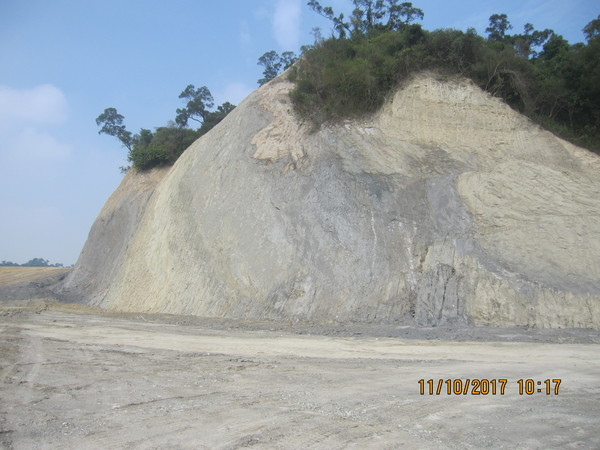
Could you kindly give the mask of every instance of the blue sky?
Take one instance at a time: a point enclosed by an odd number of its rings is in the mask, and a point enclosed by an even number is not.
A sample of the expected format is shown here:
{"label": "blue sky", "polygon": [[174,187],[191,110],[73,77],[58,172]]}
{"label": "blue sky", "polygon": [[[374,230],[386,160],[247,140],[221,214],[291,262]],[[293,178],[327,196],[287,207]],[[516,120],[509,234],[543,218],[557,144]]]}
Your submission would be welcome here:
{"label": "blue sky", "polygon": [[[329,24],[310,10],[304,0],[171,0],[167,1],[137,0],[0,0],[0,250],[0,259],[23,263],[36,256],[69,265],[76,262],[89,230],[103,204],[122,178],[119,167],[126,164],[126,152],[113,137],[98,134],[95,119],[106,107],[117,107],[131,132],[163,125],[175,118],[175,110],[184,105],[177,95],[189,84],[209,87],[217,104],[227,101],[237,104],[256,87],[262,71],[256,60],[267,51],[298,50],[301,45],[312,43],[311,29],[319,26],[324,36],[331,34]],[[425,11],[424,28],[474,28],[483,36],[490,14],[506,13],[514,27],[513,32],[521,32],[524,24],[531,21],[537,29],[552,28],[572,43],[584,41],[581,29],[600,13],[596,0],[555,0],[463,1],[413,1],[414,5]],[[352,0],[323,0],[321,4],[333,6],[335,11],[351,11]]]}

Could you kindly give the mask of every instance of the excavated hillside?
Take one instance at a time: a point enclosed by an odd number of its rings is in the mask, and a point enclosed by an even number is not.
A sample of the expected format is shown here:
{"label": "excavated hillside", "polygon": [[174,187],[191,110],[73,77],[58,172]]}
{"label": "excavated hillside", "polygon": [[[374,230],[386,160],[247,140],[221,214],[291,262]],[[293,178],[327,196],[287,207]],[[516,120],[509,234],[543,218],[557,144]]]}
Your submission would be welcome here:
{"label": "excavated hillside", "polygon": [[438,80],[434,74],[419,74],[396,92],[379,113],[368,119],[324,126],[316,132],[295,117],[288,94],[292,85],[282,76],[254,92],[212,131],[195,142],[171,168],[140,174],[130,171],[103,209],[93,227],[79,261],[62,286],[63,295],[109,309],[236,318],[302,320],[320,322],[398,322],[434,325],[458,322],[478,325],[600,328],[600,158],[545,131],[464,79]]}

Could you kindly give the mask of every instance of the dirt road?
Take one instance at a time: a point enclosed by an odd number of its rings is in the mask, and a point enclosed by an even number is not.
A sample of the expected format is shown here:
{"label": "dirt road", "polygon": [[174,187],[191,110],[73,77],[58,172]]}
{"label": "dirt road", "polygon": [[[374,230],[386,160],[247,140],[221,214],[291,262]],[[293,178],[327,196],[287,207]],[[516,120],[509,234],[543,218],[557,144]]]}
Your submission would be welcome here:
{"label": "dirt road", "polygon": [[[320,336],[280,330],[253,329],[229,322],[221,326],[179,325],[156,321],[151,316],[122,317],[106,314],[78,314],[55,310],[0,307],[0,448],[240,448],[405,448],[425,449],[504,448],[527,449],[600,448],[600,348],[597,331],[587,343],[483,342],[430,341],[362,336]],[[471,386],[463,396],[466,379],[496,380],[496,394],[474,395]],[[462,379],[461,395],[447,394],[447,380]],[[533,395],[519,395],[519,379],[534,379],[534,385],[523,381],[523,390],[533,388]],[[434,395],[429,395],[429,379],[433,380]],[[420,379],[424,380],[425,395],[420,394]],[[442,379],[440,396],[435,394]],[[500,393],[503,378],[508,380]],[[559,378],[558,396],[554,391]],[[545,394],[547,383],[552,394]]]}

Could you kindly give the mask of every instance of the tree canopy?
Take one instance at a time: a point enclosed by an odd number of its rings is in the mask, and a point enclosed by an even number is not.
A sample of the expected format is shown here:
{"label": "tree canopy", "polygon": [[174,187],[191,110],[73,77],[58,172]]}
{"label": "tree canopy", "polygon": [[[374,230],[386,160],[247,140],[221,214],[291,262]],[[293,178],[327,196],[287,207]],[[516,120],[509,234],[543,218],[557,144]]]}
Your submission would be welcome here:
{"label": "tree canopy", "polygon": [[[214,100],[210,91],[206,86],[198,88],[190,84],[180,93],[179,98],[187,100],[186,107],[176,109],[175,121],[166,126],[156,128],[154,132],[148,129],[141,129],[139,133],[133,134],[127,130],[124,124],[124,116],[118,113],[115,107],[107,108],[96,120],[97,125],[103,125],[99,133],[116,137],[128,150],[128,160],[136,170],[144,171],[155,167],[173,164],[179,157],[194,141],[214,127],[234,109],[236,105],[226,102],[214,109]],[[188,128],[190,120],[197,122],[199,127],[195,130]],[[123,173],[131,167],[121,167]]]}
{"label": "tree canopy", "polygon": [[490,40],[499,41],[503,41],[505,38],[508,30],[512,29],[512,26],[509,22],[506,14],[495,14],[489,17],[490,24],[486,31]]}
{"label": "tree canopy", "polygon": [[57,263],[51,264],[49,260],[42,258],[34,258],[25,263],[20,265],[11,261],[6,261],[4,260],[0,262],[0,266],[21,267],[64,267],[62,263]]}
{"label": "tree canopy", "polygon": [[272,50],[265,53],[258,59],[258,65],[262,65],[264,67],[263,78],[258,80],[258,84],[261,86],[272,80],[283,71],[287,70],[290,67],[296,62],[298,58],[294,52],[286,51],[279,55],[276,51]]}
{"label": "tree canopy", "polygon": [[525,25],[522,33],[510,34],[512,27],[506,14],[493,14],[489,19],[487,38],[479,36],[473,28],[464,31],[450,29],[426,30],[414,22],[423,18],[424,13],[410,3],[393,0],[353,0],[354,9],[349,19],[317,1],[312,0],[307,3],[314,11],[330,20],[334,34],[330,39],[317,41],[305,50],[300,60],[292,69],[289,77],[296,84],[290,95],[297,113],[315,124],[371,113],[379,108],[390,91],[414,72],[430,69],[442,74],[457,74],[470,78],[481,87],[552,131],[575,143],[600,152],[600,16],[582,28],[588,43],[569,44],[563,37],[548,29],[537,30],[530,22]]}
{"label": "tree canopy", "polygon": [[411,2],[404,2],[399,4],[398,0],[353,0],[354,8],[350,17],[346,20],[343,13],[337,15],[330,6],[321,6],[320,1],[312,0],[306,4],[318,14],[328,19],[332,22],[334,30],[338,33],[338,38],[343,39],[349,36],[354,37],[369,35],[375,32],[394,31],[402,29],[416,20],[422,20],[424,16],[423,10],[414,7]]}
{"label": "tree canopy", "polygon": [[180,93],[179,98],[188,100],[185,108],[176,109],[177,115],[174,121],[181,127],[187,127],[189,119],[196,121],[201,125],[204,121],[209,109],[214,106],[214,101],[210,90],[205,86],[196,89],[191,83]]}
{"label": "tree canopy", "polygon": [[100,134],[105,134],[116,137],[126,148],[130,150],[133,144],[133,140],[132,133],[128,131],[123,123],[125,117],[118,113],[116,108],[106,108],[103,113],[96,118],[96,124],[103,127],[97,132]]}

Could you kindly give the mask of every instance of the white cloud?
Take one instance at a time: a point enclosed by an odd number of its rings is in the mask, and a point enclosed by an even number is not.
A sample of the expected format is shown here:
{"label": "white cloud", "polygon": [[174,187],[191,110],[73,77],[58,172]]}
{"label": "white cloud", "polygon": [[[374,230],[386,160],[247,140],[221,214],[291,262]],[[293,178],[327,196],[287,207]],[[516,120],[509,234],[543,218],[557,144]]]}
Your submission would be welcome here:
{"label": "white cloud", "polygon": [[33,123],[54,124],[63,123],[67,117],[67,102],[65,97],[61,90],[49,84],[45,84],[29,89],[20,90],[0,85],[0,119],[4,124],[25,123]]}
{"label": "white cloud", "polygon": [[299,45],[300,30],[301,4],[301,0],[278,0],[276,6],[273,18],[273,25],[274,37],[281,49],[288,50],[295,50]]}
{"label": "white cloud", "polygon": [[68,107],[66,98],[61,90],[49,84],[45,84],[28,89],[16,89],[0,85],[0,153],[14,164],[31,163],[47,163],[48,161],[64,159],[70,152],[69,147],[58,140],[52,133],[52,128],[65,122],[67,118]]}
{"label": "white cloud", "polygon": [[57,160],[62,159],[69,155],[70,151],[68,146],[59,142],[56,138],[46,132],[40,131],[30,127],[24,127],[13,134],[4,142],[0,141],[0,145],[5,146],[15,161],[20,162],[44,162],[50,160]]}

